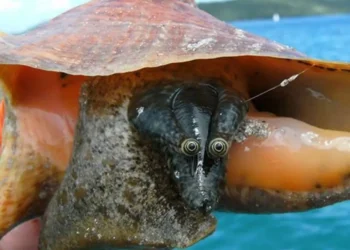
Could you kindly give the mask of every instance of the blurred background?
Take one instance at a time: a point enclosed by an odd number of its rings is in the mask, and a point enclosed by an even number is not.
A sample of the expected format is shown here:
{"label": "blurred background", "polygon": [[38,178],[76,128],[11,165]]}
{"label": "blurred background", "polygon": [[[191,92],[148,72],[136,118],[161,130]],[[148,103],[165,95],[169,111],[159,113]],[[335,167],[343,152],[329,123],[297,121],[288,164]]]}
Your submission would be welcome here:
{"label": "blurred background", "polygon": [[[266,19],[271,19],[278,21],[284,17],[323,15],[350,13],[350,1],[348,0],[254,0],[196,0],[199,7],[203,10],[222,20],[229,22],[239,20]],[[76,6],[88,2],[88,0],[0,0],[0,30],[9,33],[18,33],[33,27],[40,23],[44,22],[61,13]]]}
{"label": "blurred background", "polygon": [[[198,0],[199,8],[237,27],[293,47],[312,57],[329,60],[350,62],[350,0],[242,0],[220,1]],[[219,220],[218,229],[213,236],[190,248],[192,250],[248,250],[252,249],[287,250],[310,250],[314,249],[335,250],[350,250],[350,202],[344,202],[332,206],[303,213],[293,213],[273,215],[255,215],[215,213]],[[7,33],[21,33],[40,24],[69,9],[88,1],[84,0],[0,0],[0,30]]]}

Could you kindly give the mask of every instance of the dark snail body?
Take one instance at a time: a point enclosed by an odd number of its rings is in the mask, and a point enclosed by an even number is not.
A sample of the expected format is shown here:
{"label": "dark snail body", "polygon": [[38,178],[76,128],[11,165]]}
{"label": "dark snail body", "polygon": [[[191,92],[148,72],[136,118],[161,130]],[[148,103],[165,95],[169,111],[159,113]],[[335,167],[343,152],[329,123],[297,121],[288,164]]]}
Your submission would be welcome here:
{"label": "dark snail body", "polygon": [[218,190],[224,179],[227,154],[237,129],[245,117],[248,108],[242,97],[234,91],[213,83],[191,83],[185,82],[165,85],[152,86],[135,93],[129,105],[128,114],[129,120],[142,136],[146,137],[156,144],[165,155],[174,180],[179,188],[180,194],[190,207],[208,212],[213,210],[219,198]]}

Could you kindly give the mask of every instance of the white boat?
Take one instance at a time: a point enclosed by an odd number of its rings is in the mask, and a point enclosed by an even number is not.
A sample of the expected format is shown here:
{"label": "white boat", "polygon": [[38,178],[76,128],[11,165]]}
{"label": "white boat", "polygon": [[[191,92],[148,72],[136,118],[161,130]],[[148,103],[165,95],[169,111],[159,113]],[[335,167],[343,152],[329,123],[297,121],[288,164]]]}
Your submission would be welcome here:
{"label": "white boat", "polygon": [[272,17],[272,20],[275,22],[279,22],[280,20],[280,15],[278,13],[274,13]]}

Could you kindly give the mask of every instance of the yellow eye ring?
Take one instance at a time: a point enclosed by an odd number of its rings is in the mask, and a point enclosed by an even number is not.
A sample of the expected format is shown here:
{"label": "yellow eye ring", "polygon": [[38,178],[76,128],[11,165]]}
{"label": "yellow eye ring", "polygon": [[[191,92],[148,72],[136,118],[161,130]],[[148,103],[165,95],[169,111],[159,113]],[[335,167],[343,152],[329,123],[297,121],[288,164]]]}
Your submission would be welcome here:
{"label": "yellow eye ring", "polygon": [[229,145],[227,141],[222,138],[214,138],[209,144],[209,152],[212,156],[217,157],[221,157],[225,156],[228,152],[229,148]]}
{"label": "yellow eye ring", "polygon": [[188,156],[193,156],[197,154],[200,150],[200,145],[198,141],[194,139],[190,138],[185,140],[181,143],[181,152]]}

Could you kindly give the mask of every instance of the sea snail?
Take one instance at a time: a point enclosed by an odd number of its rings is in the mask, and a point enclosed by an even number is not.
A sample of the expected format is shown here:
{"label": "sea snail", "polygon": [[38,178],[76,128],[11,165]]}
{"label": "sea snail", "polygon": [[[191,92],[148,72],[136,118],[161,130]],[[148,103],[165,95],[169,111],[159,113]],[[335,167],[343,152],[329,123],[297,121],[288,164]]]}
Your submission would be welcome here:
{"label": "sea snail", "polygon": [[158,85],[144,88],[135,94],[131,100],[128,112],[129,119],[142,136],[147,137],[162,150],[167,160],[172,176],[180,191],[182,197],[190,207],[210,213],[215,207],[219,198],[219,188],[224,180],[227,155],[237,129],[244,119],[248,110],[248,106],[241,94],[233,90],[209,81],[196,83],[177,83],[166,85]]}

